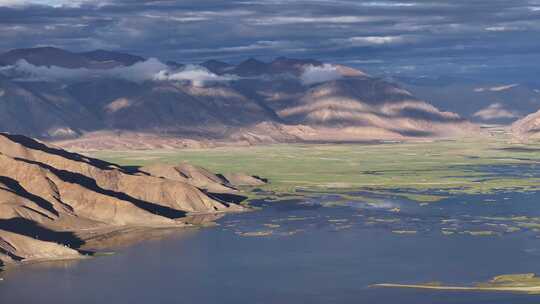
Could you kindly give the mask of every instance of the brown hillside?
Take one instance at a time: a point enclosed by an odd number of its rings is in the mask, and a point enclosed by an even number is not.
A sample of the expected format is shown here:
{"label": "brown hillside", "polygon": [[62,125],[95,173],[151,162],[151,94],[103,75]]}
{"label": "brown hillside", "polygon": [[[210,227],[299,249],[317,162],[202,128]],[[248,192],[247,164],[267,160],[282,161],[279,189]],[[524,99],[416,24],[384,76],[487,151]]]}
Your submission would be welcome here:
{"label": "brown hillside", "polygon": [[[237,211],[245,209],[231,202],[243,198],[236,191],[207,170],[183,164],[178,167],[185,178],[168,177],[135,170],[128,170],[119,166],[56,148],[26,137],[0,133],[0,260],[4,263],[52,258],[71,257],[79,253],[63,248],[67,246],[78,248],[85,242],[73,233],[77,232],[126,227],[178,227],[186,225],[185,215]],[[230,191],[228,196],[209,193]]]}

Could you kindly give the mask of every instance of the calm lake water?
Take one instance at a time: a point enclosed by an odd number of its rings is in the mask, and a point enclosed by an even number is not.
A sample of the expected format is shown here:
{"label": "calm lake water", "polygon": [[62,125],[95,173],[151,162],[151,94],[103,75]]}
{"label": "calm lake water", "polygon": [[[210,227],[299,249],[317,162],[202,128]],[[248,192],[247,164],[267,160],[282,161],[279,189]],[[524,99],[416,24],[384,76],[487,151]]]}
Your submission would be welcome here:
{"label": "calm lake water", "polygon": [[[116,255],[99,257],[81,261],[40,264],[18,268],[1,274],[5,279],[0,285],[0,304],[60,303],[237,303],[325,303],[363,303],[442,304],[449,303],[500,304],[540,303],[540,296],[497,293],[472,293],[370,288],[374,283],[417,283],[437,281],[452,284],[470,284],[502,274],[540,272],[540,234],[530,229],[509,233],[505,229],[513,224],[485,218],[517,215],[540,216],[540,194],[499,193],[491,196],[457,196],[423,207],[414,202],[388,197],[382,208],[358,202],[342,206],[323,206],[335,199],[331,194],[320,198],[274,203],[258,202],[261,211],[226,216],[218,221],[219,227],[168,232],[166,237],[144,242],[118,251]],[[495,232],[493,236],[469,236],[465,231],[482,231],[488,229]],[[440,232],[445,229],[456,233],[450,236]]]}

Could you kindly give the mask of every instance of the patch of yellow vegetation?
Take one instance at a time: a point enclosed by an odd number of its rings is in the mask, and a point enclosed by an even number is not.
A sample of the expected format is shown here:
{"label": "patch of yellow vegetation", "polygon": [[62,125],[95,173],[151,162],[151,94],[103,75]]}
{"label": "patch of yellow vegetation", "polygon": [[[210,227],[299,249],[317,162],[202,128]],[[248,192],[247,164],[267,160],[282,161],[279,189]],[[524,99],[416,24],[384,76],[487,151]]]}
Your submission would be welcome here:
{"label": "patch of yellow vegetation", "polygon": [[498,234],[494,231],[484,230],[486,231],[465,231],[462,233],[467,234],[468,234],[472,236],[493,236]]}
{"label": "patch of yellow vegetation", "polygon": [[408,235],[417,234],[417,231],[415,230],[393,230],[392,233],[404,235],[410,234]]}
{"label": "patch of yellow vegetation", "polygon": [[276,224],[264,224],[262,225],[268,228],[277,228],[281,227],[280,225]]}
{"label": "patch of yellow vegetation", "polygon": [[261,237],[270,236],[274,233],[273,232],[272,230],[265,230],[267,231],[263,231],[245,232],[236,232],[237,235],[245,237]]}
{"label": "patch of yellow vegetation", "polygon": [[479,283],[474,286],[444,286],[438,282],[435,284],[431,283],[417,284],[377,284],[371,286],[373,287],[402,288],[419,289],[443,290],[448,291],[481,291],[504,292],[536,294],[540,294],[540,279],[533,273],[529,273],[525,274],[513,274],[497,276],[485,283]]}

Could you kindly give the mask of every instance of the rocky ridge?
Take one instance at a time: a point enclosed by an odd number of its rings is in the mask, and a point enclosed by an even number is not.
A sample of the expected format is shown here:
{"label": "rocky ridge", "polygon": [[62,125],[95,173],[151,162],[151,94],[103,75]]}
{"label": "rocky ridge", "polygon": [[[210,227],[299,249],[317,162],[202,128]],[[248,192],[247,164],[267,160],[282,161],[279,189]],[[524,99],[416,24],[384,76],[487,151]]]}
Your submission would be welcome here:
{"label": "rocky ridge", "polygon": [[80,250],[85,244],[84,235],[91,235],[94,240],[103,231],[122,231],[129,227],[148,228],[165,228],[190,226],[193,222],[189,217],[244,211],[246,207],[236,204],[246,198],[228,180],[205,169],[185,164],[177,166],[156,166],[140,169],[127,168],[63,150],[23,136],[0,133],[0,263],[5,264],[45,260],[82,257]]}

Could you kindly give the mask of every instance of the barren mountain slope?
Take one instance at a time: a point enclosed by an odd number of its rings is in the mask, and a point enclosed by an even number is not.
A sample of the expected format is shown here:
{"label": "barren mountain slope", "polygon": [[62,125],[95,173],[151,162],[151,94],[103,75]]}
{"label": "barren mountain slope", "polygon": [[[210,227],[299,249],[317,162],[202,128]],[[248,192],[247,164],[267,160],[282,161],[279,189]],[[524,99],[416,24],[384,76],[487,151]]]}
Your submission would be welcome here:
{"label": "barren mountain slope", "polygon": [[513,123],[511,128],[512,134],[517,140],[525,141],[532,140],[536,140],[540,139],[540,110],[536,112],[531,114],[530,114],[523,118]]}
{"label": "barren mountain slope", "polygon": [[29,63],[38,66],[55,66],[67,68],[100,68],[102,69],[120,66],[128,66],[144,60],[144,58],[138,56],[127,54],[102,50],[97,50],[81,53],[77,53],[53,47],[35,47],[37,48],[16,49],[0,54],[0,63],[5,65],[14,64],[21,60],[24,60]]}
{"label": "barren mountain slope", "polygon": [[0,130],[8,131],[45,138],[58,138],[78,136],[82,130],[100,128],[99,120],[82,105],[65,92],[64,87],[60,84],[44,82],[16,82],[0,75]]}
{"label": "barren mountain slope", "polygon": [[[32,260],[78,256],[76,251],[61,248],[65,245],[76,249],[85,243],[72,233],[84,230],[106,229],[125,226],[158,227],[184,226],[186,214],[203,214],[220,212],[241,211],[245,208],[231,202],[243,197],[205,169],[180,165],[184,172],[191,172],[185,180],[171,179],[132,169],[128,170],[119,166],[52,147],[27,137],[0,133],[0,261],[6,263],[22,260]],[[228,193],[224,197],[219,193]],[[205,185],[205,189],[197,187]]]}

